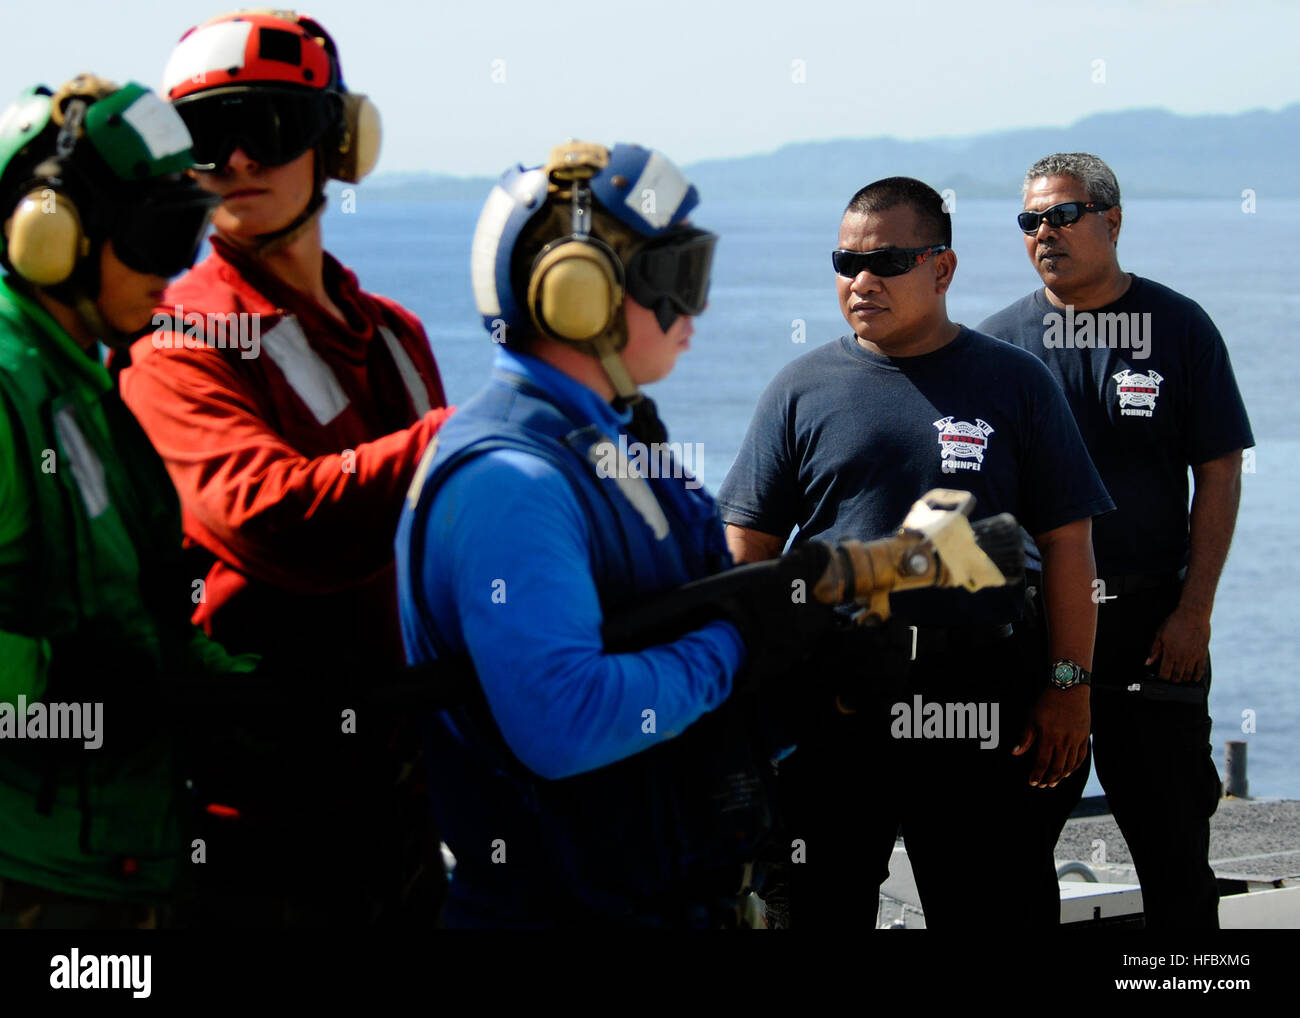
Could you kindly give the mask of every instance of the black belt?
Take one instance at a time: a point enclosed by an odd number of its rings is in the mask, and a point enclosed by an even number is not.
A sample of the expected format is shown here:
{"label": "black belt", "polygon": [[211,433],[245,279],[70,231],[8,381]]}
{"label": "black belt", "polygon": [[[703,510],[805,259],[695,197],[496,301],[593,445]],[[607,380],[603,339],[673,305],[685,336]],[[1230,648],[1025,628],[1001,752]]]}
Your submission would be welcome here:
{"label": "black belt", "polygon": [[895,639],[909,654],[909,659],[913,661],[920,657],[942,652],[948,652],[978,648],[1010,637],[1015,630],[1010,622],[1002,625],[951,627],[932,627],[894,624]]}
{"label": "black belt", "polygon": [[1098,577],[1104,584],[1104,592],[1106,596],[1128,594],[1170,587],[1178,584],[1185,578],[1186,572],[1185,568],[1176,573],[1152,574],[1121,574]]}
{"label": "black belt", "polygon": [[1208,697],[1208,688],[1203,681],[1195,683],[1177,684],[1149,675],[1141,680],[1119,685],[1093,681],[1093,691],[1139,697],[1149,700],[1205,704]]}

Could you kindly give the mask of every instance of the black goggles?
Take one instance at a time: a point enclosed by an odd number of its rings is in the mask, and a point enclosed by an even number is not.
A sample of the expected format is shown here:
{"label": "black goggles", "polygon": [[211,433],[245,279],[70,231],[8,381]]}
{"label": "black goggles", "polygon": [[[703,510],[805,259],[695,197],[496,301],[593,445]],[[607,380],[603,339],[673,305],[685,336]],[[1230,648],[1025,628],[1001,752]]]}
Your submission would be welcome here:
{"label": "black goggles", "polygon": [[949,249],[948,245],[941,244],[918,248],[887,247],[867,252],[839,249],[832,251],[833,266],[837,274],[852,279],[865,270],[878,277],[890,277],[905,274],[924,262],[930,255],[940,253]]}
{"label": "black goggles", "polygon": [[121,211],[109,231],[115,253],[124,264],[138,272],[170,278],[191,267],[214,210],[220,201],[219,196],[206,192],[187,178],[143,184],[138,196],[131,196],[121,204]]}
{"label": "black goggles", "polygon": [[661,327],[666,331],[679,314],[694,316],[700,314],[707,304],[711,264],[717,240],[716,234],[703,230],[687,228],[650,242],[633,255],[626,270],[627,290],[631,297],[643,306],[654,310]]}
{"label": "black goggles", "polygon": [[1049,226],[1057,228],[1074,224],[1086,213],[1103,213],[1115,206],[1098,202],[1065,202],[1050,207],[1042,212],[1026,210],[1018,214],[1017,221],[1023,232],[1031,235],[1037,232],[1042,221],[1046,220]]}
{"label": "black goggles", "polygon": [[238,88],[213,90],[176,103],[175,107],[190,132],[196,169],[206,172],[220,172],[237,146],[257,164],[270,167],[282,165],[295,159],[314,146],[337,120],[340,113],[337,95],[318,91],[263,88],[255,89]]}

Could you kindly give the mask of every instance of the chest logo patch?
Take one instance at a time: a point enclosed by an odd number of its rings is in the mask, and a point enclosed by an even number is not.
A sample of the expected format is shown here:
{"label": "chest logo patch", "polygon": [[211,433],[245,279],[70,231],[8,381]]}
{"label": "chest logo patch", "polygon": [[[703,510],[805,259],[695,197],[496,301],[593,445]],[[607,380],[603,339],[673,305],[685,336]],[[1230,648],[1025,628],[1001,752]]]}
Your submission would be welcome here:
{"label": "chest logo patch", "polygon": [[1164,379],[1160,374],[1154,371],[1144,374],[1131,372],[1128,368],[1112,376],[1116,383],[1120,412],[1124,416],[1152,417],[1160,391],[1160,386]]}
{"label": "chest logo patch", "polygon": [[964,421],[958,421],[950,416],[932,423],[939,433],[938,440],[941,450],[941,468],[943,473],[954,473],[964,470],[980,471],[988,446],[988,437],[994,432],[994,428],[986,422],[977,418],[974,424]]}

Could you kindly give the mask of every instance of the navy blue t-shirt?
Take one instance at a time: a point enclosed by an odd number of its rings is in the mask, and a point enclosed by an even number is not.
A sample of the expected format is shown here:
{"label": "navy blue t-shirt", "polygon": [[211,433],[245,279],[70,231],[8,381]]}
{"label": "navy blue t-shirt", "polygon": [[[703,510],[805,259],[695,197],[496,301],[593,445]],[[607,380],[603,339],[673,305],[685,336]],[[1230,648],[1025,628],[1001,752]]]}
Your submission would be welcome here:
{"label": "navy blue t-shirt", "polygon": [[[896,531],[911,505],[928,490],[941,487],[968,490],[976,496],[974,519],[1010,511],[1031,534],[1039,534],[1114,508],[1089,458],[1060,389],[1036,358],[988,336],[963,328],[955,339],[939,350],[915,357],[891,358],[868,351],[851,334],[816,349],[788,364],[764,391],[739,453],[718,494],[721,516],[728,523],[783,537],[798,526],[798,540],[878,539]],[[955,590],[907,592],[891,598],[892,611],[903,622],[927,625],[968,625],[1015,621],[1021,617],[1022,591],[1017,587],[970,593]]]}
{"label": "navy blue t-shirt", "polygon": [[1050,304],[1041,288],[987,319],[979,328],[1032,353],[1045,363],[1061,385],[1095,464],[1118,508],[1096,522],[1092,533],[1099,574],[1168,574],[1186,566],[1189,546],[1188,468],[1255,444],[1224,341],[1210,318],[1198,304],[1173,290],[1135,275],[1127,292],[1113,303],[1088,312],[1066,312]]}

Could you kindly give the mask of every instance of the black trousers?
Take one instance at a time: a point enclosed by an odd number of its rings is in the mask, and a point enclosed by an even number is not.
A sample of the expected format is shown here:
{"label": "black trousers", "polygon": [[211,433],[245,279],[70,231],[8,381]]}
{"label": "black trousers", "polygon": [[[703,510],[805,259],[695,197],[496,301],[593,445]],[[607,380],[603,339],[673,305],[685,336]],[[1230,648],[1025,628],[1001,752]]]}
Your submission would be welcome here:
{"label": "black trousers", "polygon": [[[375,926],[432,930],[445,894],[446,880],[421,766],[400,767],[418,748],[414,731],[385,709],[359,705],[355,734],[341,730],[341,704],[331,704],[321,692],[315,701],[304,695],[301,707],[272,706],[232,724],[225,713],[192,724],[186,733],[190,753],[185,768],[193,783],[192,837],[204,843],[203,863],[188,866],[177,891],[176,924],[189,928],[357,928]],[[238,810],[237,818],[207,810],[210,802]]]}
{"label": "black trousers", "polygon": [[[1145,661],[1157,629],[1178,603],[1182,585],[1173,580],[1167,585],[1101,603],[1092,691],[1093,751],[1098,776],[1133,859],[1142,889],[1147,928],[1158,929],[1217,929],[1218,890],[1214,874],[1208,863],[1210,822],[1221,795],[1220,779],[1212,758],[1208,706],[1209,668],[1199,686],[1174,685],[1153,680]],[[1190,693],[1197,697],[1194,701],[1168,698]],[[1134,683],[1144,687],[1141,692],[1127,690]]]}
{"label": "black trousers", "polygon": [[[854,714],[848,716],[825,704],[806,719],[797,750],[779,766],[778,791],[791,862],[785,867],[790,928],[853,928],[874,920],[879,885],[886,878],[895,837],[901,829],[929,928],[986,928],[990,920],[1024,928],[1045,928],[1059,924],[1059,894],[1052,854],[1027,776],[1033,753],[1013,757],[1029,708],[1042,686],[1043,670],[1029,667],[1020,644],[1013,638],[975,648],[935,653],[909,663],[901,657],[865,661]],[[988,738],[958,738],[947,718],[948,704],[982,704]],[[943,737],[925,737],[924,712],[931,703],[944,709]],[[919,695],[923,720],[915,718]]]}

